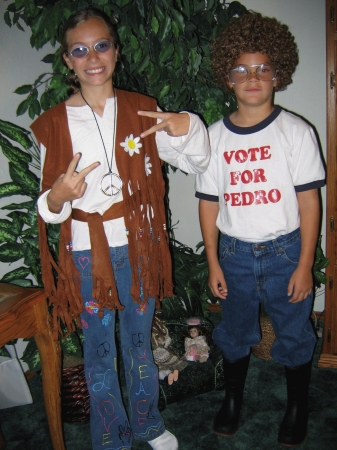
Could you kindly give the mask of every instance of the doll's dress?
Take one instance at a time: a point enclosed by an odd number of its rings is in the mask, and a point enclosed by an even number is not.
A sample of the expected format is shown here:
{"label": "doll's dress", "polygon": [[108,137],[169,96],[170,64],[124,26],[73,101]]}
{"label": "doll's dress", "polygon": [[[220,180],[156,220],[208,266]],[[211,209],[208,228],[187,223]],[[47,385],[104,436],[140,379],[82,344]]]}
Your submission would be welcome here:
{"label": "doll's dress", "polygon": [[194,338],[185,337],[185,358],[189,361],[197,361],[204,362],[208,359],[210,347],[207,344],[205,336],[201,335]]}

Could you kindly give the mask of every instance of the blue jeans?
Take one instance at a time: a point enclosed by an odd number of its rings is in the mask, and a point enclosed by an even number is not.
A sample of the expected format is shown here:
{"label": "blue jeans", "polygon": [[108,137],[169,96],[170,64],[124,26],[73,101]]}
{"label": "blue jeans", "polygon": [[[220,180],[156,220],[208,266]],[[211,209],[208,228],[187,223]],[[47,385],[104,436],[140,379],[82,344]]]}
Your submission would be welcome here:
{"label": "blue jeans", "polygon": [[110,252],[116,284],[121,304],[125,307],[123,311],[119,311],[119,332],[128,396],[128,414],[124,406],[118,378],[115,336],[115,312],[105,308],[103,317],[99,317],[97,302],[91,297],[92,285],[91,250],[73,252],[74,262],[81,275],[81,292],[84,303],[84,311],[81,315],[81,322],[84,335],[84,361],[85,373],[90,399],[90,424],[93,450],[122,450],[131,449],[133,436],[136,440],[147,441],[152,440],[164,433],[165,427],[157,407],[159,394],[158,369],[154,363],[151,347],[151,328],[155,305],[154,299],[150,299],[148,305],[139,305],[133,301],[130,294],[132,277],[128,254],[128,246],[110,248]]}
{"label": "blue jeans", "polygon": [[290,278],[298,264],[301,246],[300,234],[299,229],[273,240],[254,244],[238,240],[222,234],[220,244],[219,259],[228,287],[228,295],[226,300],[222,300],[222,321],[213,333],[214,342],[219,346],[227,360],[235,361],[248,355],[251,347],[259,343],[261,339],[261,335],[259,323],[259,304],[263,301],[274,330],[276,338],[271,350],[271,356],[277,362],[289,367],[294,367],[307,363],[312,357],[316,342],[316,336],[310,318],[313,301],[313,293],[299,303],[289,303],[287,289]]}

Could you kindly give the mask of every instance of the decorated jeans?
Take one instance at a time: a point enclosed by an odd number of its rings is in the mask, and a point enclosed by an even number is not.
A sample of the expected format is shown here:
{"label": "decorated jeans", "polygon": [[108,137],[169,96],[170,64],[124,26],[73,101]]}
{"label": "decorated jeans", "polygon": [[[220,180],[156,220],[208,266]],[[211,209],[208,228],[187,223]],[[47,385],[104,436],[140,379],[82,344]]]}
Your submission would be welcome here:
{"label": "decorated jeans", "polygon": [[119,311],[119,333],[127,387],[128,413],[124,407],[118,378],[115,336],[115,312],[105,308],[103,317],[98,317],[98,303],[92,298],[91,255],[90,250],[73,252],[74,262],[81,275],[81,291],[84,303],[84,311],[81,316],[82,327],[85,339],[84,346],[84,363],[86,379],[90,398],[90,424],[93,450],[117,450],[132,449],[132,439],[150,441],[164,433],[165,427],[157,407],[159,394],[158,371],[153,359],[150,342],[152,321],[155,305],[154,299],[150,299],[148,304],[139,305],[133,301],[130,294],[131,284],[131,272],[128,255],[128,246],[110,248],[110,252],[116,284],[121,304],[125,307],[123,311]]}
{"label": "decorated jeans", "polygon": [[274,240],[258,243],[244,242],[223,234],[221,236],[219,260],[226,279],[228,290],[228,297],[222,301],[222,321],[213,332],[213,340],[220,348],[228,361],[234,362],[248,355],[251,347],[259,343],[261,337],[259,321],[259,310],[260,302],[264,302],[265,309],[272,323],[276,338],[271,350],[271,355],[275,361],[288,367],[296,367],[305,364],[311,360],[316,343],[316,336],[310,318],[313,301],[312,293],[303,301],[296,303],[289,303],[289,297],[287,291],[289,281],[298,264],[301,247],[300,231],[298,229]]}

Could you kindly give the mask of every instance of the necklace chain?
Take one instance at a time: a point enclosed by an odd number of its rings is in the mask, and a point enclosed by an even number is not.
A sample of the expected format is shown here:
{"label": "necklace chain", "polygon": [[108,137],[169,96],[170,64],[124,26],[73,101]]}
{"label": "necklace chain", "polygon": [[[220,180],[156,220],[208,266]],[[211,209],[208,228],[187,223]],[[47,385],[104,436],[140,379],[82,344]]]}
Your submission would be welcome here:
{"label": "necklace chain", "polygon": [[[93,109],[84,97],[82,92],[80,89],[80,93],[84,101],[91,110],[93,114],[100,136],[103,146],[109,170],[109,172],[102,177],[101,182],[101,190],[104,194],[108,196],[112,196],[117,194],[121,191],[122,185],[122,181],[118,174],[112,172],[112,166],[114,150],[116,133],[116,94],[113,88],[114,94],[114,121],[113,136],[111,156],[111,160],[109,165],[109,160],[107,152],[102,135],[95,113]],[[116,184],[113,183],[118,183],[118,187]]]}

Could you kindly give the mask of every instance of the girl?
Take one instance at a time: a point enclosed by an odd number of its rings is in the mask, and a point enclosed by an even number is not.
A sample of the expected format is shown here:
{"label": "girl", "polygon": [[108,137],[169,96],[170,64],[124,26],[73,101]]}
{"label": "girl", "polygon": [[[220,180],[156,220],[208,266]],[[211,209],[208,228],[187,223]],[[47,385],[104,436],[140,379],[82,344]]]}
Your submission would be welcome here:
{"label": "girl", "polygon": [[[42,176],[41,194],[38,201],[41,257],[45,289],[53,306],[55,333],[65,328],[70,333],[74,328],[74,319],[80,317],[85,340],[84,347],[85,372],[91,403],[91,433],[93,449],[131,449],[132,439],[148,442],[153,449],[162,450],[178,449],[177,439],[165,427],[157,407],[158,397],[158,372],[153,360],[150,343],[152,319],[156,302],[168,295],[172,295],[171,265],[165,221],[164,194],[165,187],[162,176],[160,158],[186,172],[199,173],[206,169],[209,159],[209,147],[206,130],[196,115],[157,112],[156,102],[149,97],[113,88],[113,75],[119,55],[118,37],[108,17],[99,10],[89,9],[75,12],[65,24],[61,50],[62,57],[72,73],[69,99],[45,112],[33,123],[32,128],[41,146]],[[116,370],[115,317],[118,310],[120,326],[119,334],[128,393],[128,414],[124,408]],[[58,266],[53,260],[49,252],[44,222],[61,224]],[[57,287],[53,282],[56,269],[58,278]]]}

